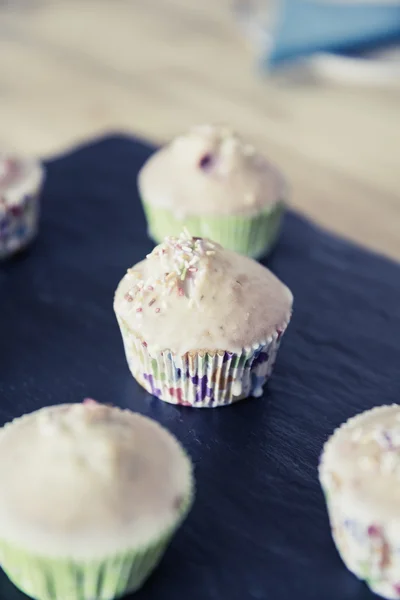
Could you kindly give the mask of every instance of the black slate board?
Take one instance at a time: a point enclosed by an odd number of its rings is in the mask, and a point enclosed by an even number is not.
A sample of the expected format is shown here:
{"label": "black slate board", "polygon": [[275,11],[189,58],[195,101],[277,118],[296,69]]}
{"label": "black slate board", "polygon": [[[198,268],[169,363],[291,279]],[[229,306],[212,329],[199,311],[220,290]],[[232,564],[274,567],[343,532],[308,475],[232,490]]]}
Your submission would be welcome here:
{"label": "black slate board", "polygon": [[[322,494],[317,480],[317,464],[322,444],[335,427],[351,415],[378,404],[399,401],[400,327],[400,266],[325,233],[294,213],[287,216],[282,237],[267,265],[293,290],[295,301],[294,316],[282,344],[274,375],[263,398],[220,409],[198,410],[165,404],[145,393],[133,380],[126,365],[121,339],[112,308],[114,289],[127,268],[151,250],[135,186],[136,173],[152,149],[147,145],[120,135],[97,142],[48,163],[40,237],[30,251],[0,266],[0,422],[51,404],[79,401],[86,396],[128,407],[157,419],[177,435],[195,462],[198,490],[194,509],[172,544],[159,569],[135,598],[139,600],[185,599],[200,600],[364,600],[374,597],[342,564],[332,542]],[[0,575],[0,600],[21,600],[25,597]]]}

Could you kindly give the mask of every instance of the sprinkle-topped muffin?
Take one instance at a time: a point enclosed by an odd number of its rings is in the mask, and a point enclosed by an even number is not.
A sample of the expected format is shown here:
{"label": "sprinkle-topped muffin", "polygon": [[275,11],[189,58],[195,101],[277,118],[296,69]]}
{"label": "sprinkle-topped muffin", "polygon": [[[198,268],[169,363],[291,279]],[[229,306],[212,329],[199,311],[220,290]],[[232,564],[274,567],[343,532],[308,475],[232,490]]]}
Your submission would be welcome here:
{"label": "sprinkle-topped muffin", "polygon": [[393,405],[374,408],[351,419],[337,430],[325,445],[320,464],[320,479],[326,498],[335,542],[345,564],[358,577],[365,580],[373,591],[386,598],[400,600],[400,406]]}
{"label": "sprinkle-topped muffin", "polygon": [[262,386],[270,375],[281,337],[291,317],[292,296],[289,290],[268,270],[253,260],[230,251],[207,239],[191,237],[187,231],[176,237],[169,237],[144,260],[130,269],[120,283],[115,296],[114,307],[121,329],[129,366],[136,379],[150,392],[166,401],[197,406],[216,406],[230,403],[250,395],[259,396],[262,392]]}
{"label": "sprinkle-topped muffin", "polygon": [[39,209],[39,194],[43,183],[44,171],[41,165],[33,159],[21,159],[0,154],[0,259],[4,258],[17,252],[30,243],[37,233]]}
{"label": "sprinkle-topped muffin", "polygon": [[166,235],[179,235],[184,225],[195,235],[212,239],[225,247],[253,257],[261,256],[271,248],[277,237],[287,189],[283,178],[278,170],[249,144],[228,128],[220,126],[204,125],[192,128],[186,135],[178,137],[154,154],[145,164],[139,174],[138,184],[149,226],[149,235],[157,242],[161,242]]}
{"label": "sprinkle-topped muffin", "polygon": [[141,415],[87,400],[81,404],[63,405],[46,408],[16,420],[2,428],[0,439],[0,476],[2,480],[0,491],[0,554],[2,566],[12,581],[26,593],[39,600],[53,600],[58,597],[73,600],[110,599],[138,588],[158,562],[168,542],[190,507],[193,491],[192,471],[190,461],[174,437],[155,422]]}

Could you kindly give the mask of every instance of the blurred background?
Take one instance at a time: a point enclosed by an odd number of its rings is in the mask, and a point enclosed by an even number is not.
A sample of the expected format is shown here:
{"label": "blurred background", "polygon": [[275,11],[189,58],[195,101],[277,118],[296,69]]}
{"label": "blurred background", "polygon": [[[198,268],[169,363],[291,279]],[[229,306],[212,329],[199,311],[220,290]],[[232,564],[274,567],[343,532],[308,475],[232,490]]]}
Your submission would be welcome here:
{"label": "blurred background", "polygon": [[[291,12],[290,3],[207,0],[0,0],[0,145],[5,149],[48,157],[94,137],[118,131],[141,136],[159,144],[199,122],[225,122],[253,142],[284,170],[292,186],[292,205],[326,227],[393,258],[400,259],[400,54],[396,45],[396,29],[387,24],[400,25],[399,13],[392,13],[380,21],[376,15],[366,24],[367,6],[360,21],[335,12],[320,16],[324,2],[304,3],[309,10],[319,9],[314,18]],[[376,43],[386,37],[387,32],[391,51]],[[331,15],[338,15],[335,32],[327,30],[334,20]],[[400,4],[388,1],[392,10],[398,10]]]}

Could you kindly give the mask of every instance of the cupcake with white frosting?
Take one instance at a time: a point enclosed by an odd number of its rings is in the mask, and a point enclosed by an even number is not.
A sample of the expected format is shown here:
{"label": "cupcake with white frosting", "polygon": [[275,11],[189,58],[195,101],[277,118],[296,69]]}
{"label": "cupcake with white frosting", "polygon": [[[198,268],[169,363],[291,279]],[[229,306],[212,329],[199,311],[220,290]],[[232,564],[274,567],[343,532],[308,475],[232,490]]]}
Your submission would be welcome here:
{"label": "cupcake with white frosting", "polygon": [[165,401],[197,407],[213,407],[228,404],[250,396],[260,396],[264,384],[270,376],[282,336],[290,320],[293,294],[269,270],[253,260],[226,249],[207,239],[191,237],[187,231],[176,237],[167,237],[147,258],[130,269],[119,284],[114,301],[114,309],[120,326],[128,364],[133,375],[146,390]]}
{"label": "cupcake with white frosting", "polygon": [[374,592],[388,599],[400,600],[400,405],[377,407],[352,418],[335,431],[324,447],[319,470],[321,484],[325,494],[334,540],[344,563],[359,578],[365,580]]}
{"label": "cupcake with white frosting", "polygon": [[0,435],[0,557],[2,568],[18,588],[37,600],[67,599],[72,600],[109,600],[139,588],[160,560],[170,539],[190,508],[193,492],[192,464],[175,438],[157,423],[141,415],[87,400],[80,404],[61,405],[42,409],[18,419],[2,428]]}
{"label": "cupcake with white frosting", "polygon": [[0,154],[0,259],[5,258],[25,248],[37,234],[39,213],[39,198],[44,176],[44,170],[40,163],[33,159],[23,159]]}
{"label": "cupcake with white frosting", "polygon": [[252,257],[260,257],[269,251],[277,239],[287,193],[287,188],[281,173],[251,145],[242,140],[237,134],[222,126],[204,125],[192,128],[186,135],[180,136],[151,156],[139,172],[138,185],[148,223],[149,236],[159,244],[166,236],[178,236],[183,227],[187,227],[193,235],[210,238],[227,248]]}

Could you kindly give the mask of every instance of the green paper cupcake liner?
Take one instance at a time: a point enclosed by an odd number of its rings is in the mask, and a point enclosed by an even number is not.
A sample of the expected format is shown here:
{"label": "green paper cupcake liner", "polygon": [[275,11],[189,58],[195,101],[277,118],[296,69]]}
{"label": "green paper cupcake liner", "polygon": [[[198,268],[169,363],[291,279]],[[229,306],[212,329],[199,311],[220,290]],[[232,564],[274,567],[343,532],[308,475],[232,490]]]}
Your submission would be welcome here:
{"label": "green paper cupcake liner", "polygon": [[[38,549],[25,548],[20,544],[12,543],[8,540],[2,540],[0,531],[0,566],[16,587],[35,600],[110,600],[138,590],[148,578],[157,566],[174,535],[189,513],[195,497],[195,483],[192,464],[183,447],[181,451],[191,466],[187,491],[181,502],[174,521],[162,530],[156,538],[150,539],[145,545],[111,551],[105,556],[84,556],[79,554],[79,547],[75,556],[67,554],[47,555],[38,542]],[[5,424],[5,428],[12,427],[16,423],[29,419],[32,415],[28,414]]]}
{"label": "green paper cupcake liner", "polygon": [[176,216],[172,211],[152,206],[149,202],[143,201],[143,205],[148,225],[148,234],[157,244],[162,242],[166,236],[179,236],[185,226],[192,236],[209,238],[226,248],[254,258],[258,258],[268,253],[276,242],[279,234],[282,217],[284,210],[284,203],[280,201],[270,208],[255,215],[200,216],[187,216],[181,219]]}
{"label": "green paper cupcake liner", "polygon": [[158,540],[141,549],[130,549],[102,558],[89,560],[70,557],[49,557],[16,547],[4,541],[0,541],[0,557],[1,567],[15,586],[35,600],[110,600],[138,590],[150,575],[160,561],[174,533],[189,511],[193,500],[193,494],[191,490],[182,506],[180,515],[174,525],[160,536]]}
{"label": "green paper cupcake liner", "polygon": [[150,351],[146,343],[131,331],[122,320],[118,318],[128,364],[133,376],[148,392],[166,402],[201,408],[209,408],[227,405],[250,396],[261,396],[264,385],[271,375],[284,329],[277,330],[269,340],[257,344],[250,348],[245,348],[238,354],[224,351],[218,352],[189,352],[182,356],[175,355],[170,351],[156,352]]}
{"label": "green paper cupcake liner", "polygon": [[19,589],[36,600],[110,600],[136,590],[142,585],[161,558],[167,544],[167,540],[163,540],[145,552],[132,552],[119,555],[103,560],[82,562],[72,559],[57,559],[34,556],[30,553],[1,543],[1,549],[2,567],[9,578]]}

